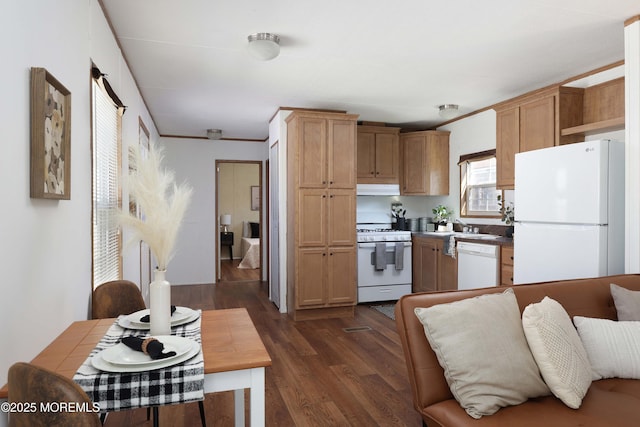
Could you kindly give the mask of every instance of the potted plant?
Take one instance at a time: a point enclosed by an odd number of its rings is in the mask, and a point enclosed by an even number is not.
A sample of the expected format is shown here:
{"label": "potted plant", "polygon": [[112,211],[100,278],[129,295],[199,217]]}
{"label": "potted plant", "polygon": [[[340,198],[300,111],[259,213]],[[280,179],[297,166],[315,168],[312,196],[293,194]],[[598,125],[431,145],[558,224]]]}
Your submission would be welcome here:
{"label": "potted plant", "polygon": [[434,214],[434,222],[438,224],[438,231],[445,231],[450,218],[453,213],[453,209],[447,207],[441,204],[432,209],[432,213]]}
{"label": "potted plant", "polygon": [[502,196],[498,194],[497,198],[500,209],[502,215],[501,220],[508,226],[505,233],[506,237],[513,237],[514,228],[513,224],[514,224],[515,215],[514,206],[512,202],[506,203],[506,201],[503,201]]}

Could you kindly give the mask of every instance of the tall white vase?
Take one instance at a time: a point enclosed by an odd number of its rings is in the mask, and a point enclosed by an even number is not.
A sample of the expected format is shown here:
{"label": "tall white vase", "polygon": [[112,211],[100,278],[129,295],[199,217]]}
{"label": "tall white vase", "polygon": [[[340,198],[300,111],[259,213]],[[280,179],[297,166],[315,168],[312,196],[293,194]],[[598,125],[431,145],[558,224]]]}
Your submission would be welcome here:
{"label": "tall white vase", "polygon": [[167,335],[171,335],[171,292],[170,283],[165,278],[166,270],[154,270],[154,279],[150,286],[150,333],[152,336]]}

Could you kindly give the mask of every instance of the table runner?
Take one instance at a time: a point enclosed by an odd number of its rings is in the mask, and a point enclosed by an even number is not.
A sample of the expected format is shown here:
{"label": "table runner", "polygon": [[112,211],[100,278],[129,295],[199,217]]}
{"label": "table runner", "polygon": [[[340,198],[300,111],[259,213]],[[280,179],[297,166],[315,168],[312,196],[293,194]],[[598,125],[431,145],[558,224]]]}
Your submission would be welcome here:
{"label": "table runner", "polygon": [[[93,402],[100,404],[100,412],[105,412],[160,405],[175,404],[204,399],[204,363],[202,351],[189,360],[174,366],[149,371],[130,373],[122,373],[104,372],[92,367],[91,358],[97,353],[118,343],[122,337],[130,335],[144,337],[149,335],[149,331],[132,330],[122,328],[116,320],[75,374],[73,380],[86,392]],[[172,328],[171,335],[187,337],[201,343],[201,322],[199,316],[196,321]]]}

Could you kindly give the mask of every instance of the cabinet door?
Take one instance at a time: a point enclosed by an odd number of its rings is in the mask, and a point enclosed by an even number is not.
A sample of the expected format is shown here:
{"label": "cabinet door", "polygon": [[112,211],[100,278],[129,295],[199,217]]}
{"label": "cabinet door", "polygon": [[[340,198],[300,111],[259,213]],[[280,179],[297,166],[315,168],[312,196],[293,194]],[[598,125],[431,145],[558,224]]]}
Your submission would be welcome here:
{"label": "cabinet door", "polygon": [[397,184],[399,177],[399,139],[398,135],[381,133],[375,135],[375,174],[376,182],[381,183],[386,183]]}
{"label": "cabinet door", "polygon": [[325,119],[301,117],[299,120],[297,143],[298,142],[297,152],[299,161],[297,165],[298,171],[299,186],[302,188],[324,188],[327,183],[326,169],[327,157],[327,122]]}
{"label": "cabinet door", "polygon": [[519,152],[529,151],[542,148],[551,147],[555,145],[555,96],[549,96],[538,100],[530,102],[520,105],[520,135]]}
{"label": "cabinet door", "polygon": [[413,292],[419,292],[436,291],[438,288],[438,249],[441,242],[437,239],[415,238],[412,250],[413,266],[412,277],[413,275]]}
{"label": "cabinet door", "polygon": [[421,135],[409,135],[402,138],[401,144],[403,164],[402,179],[401,189],[403,194],[411,195],[412,194],[426,194],[427,190],[425,175],[425,167],[426,149],[425,136]]}
{"label": "cabinet door", "polygon": [[497,127],[496,142],[496,160],[497,176],[496,187],[504,189],[510,189],[514,188],[515,174],[515,155],[519,149],[519,138],[520,132],[519,115],[519,111],[518,107],[507,109],[496,112],[496,123]]}
{"label": "cabinet door", "polygon": [[327,277],[326,267],[327,265],[327,255],[326,248],[312,248],[310,249],[299,249],[296,254],[297,258],[296,283],[296,308],[312,306],[322,306],[325,301],[325,284]]}
{"label": "cabinet door", "polygon": [[443,242],[438,252],[439,256],[439,262],[438,271],[439,275],[438,282],[438,290],[457,290],[457,259],[449,256],[444,253],[444,242]]}
{"label": "cabinet door", "polygon": [[298,193],[298,198],[297,215],[293,220],[297,221],[298,232],[296,237],[298,246],[303,247],[311,247],[326,246],[327,242],[327,213],[326,209],[327,203],[327,190],[321,189],[301,189]]}
{"label": "cabinet door", "polygon": [[375,175],[376,171],[375,167],[376,157],[376,143],[375,134],[371,132],[364,132],[358,131],[357,140],[357,179],[358,183],[371,183],[375,182]]}
{"label": "cabinet door", "polygon": [[340,247],[341,248],[331,247],[328,250],[328,265],[327,272],[328,276],[327,285],[327,303],[331,305],[343,305],[351,303],[355,304],[357,291],[356,274],[357,263],[356,258],[356,248],[353,246],[348,248]]}
{"label": "cabinet door", "polygon": [[513,285],[514,256],[514,250],[513,246],[502,246],[501,251],[501,285]]}
{"label": "cabinet door", "polygon": [[328,185],[332,188],[356,189],[356,122],[353,120],[329,120],[328,153]]}
{"label": "cabinet door", "polygon": [[426,156],[427,155],[426,169],[422,172],[426,174],[427,185],[426,183],[427,195],[449,195],[449,137],[445,134],[434,134],[427,136]]}
{"label": "cabinet door", "polygon": [[328,220],[327,228],[328,232],[328,239],[327,244],[330,246],[351,246],[356,244],[356,233],[355,229],[356,219],[356,197],[353,190],[330,189],[328,192],[327,206]]}

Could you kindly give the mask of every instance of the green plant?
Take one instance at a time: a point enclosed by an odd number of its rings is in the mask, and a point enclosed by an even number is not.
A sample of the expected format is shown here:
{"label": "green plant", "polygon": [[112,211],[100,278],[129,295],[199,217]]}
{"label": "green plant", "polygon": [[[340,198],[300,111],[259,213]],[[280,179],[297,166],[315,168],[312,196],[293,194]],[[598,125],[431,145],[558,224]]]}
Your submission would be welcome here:
{"label": "green plant", "polygon": [[511,225],[514,223],[515,213],[514,206],[511,201],[507,206],[505,201],[503,201],[501,195],[498,195],[497,198],[500,209],[502,216],[501,220],[507,225]]}
{"label": "green plant", "polygon": [[435,215],[434,220],[435,222],[440,224],[445,223],[447,222],[450,217],[453,213],[453,209],[447,207],[443,205],[439,205],[432,209],[432,213]]}

